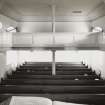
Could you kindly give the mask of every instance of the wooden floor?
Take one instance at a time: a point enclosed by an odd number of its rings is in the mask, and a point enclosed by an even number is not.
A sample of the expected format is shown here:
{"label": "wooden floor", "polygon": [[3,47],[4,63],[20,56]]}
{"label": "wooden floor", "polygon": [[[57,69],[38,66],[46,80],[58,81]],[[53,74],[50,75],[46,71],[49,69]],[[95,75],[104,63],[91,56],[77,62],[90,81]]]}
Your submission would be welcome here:
{"label": "wooden floor", "polygon": [[32,62],[28,62],[19,67],[17,67],[16,71],[13,71],[11,75],[7,75],[7,78],[3,79],[0,85],[0,94],[2,98],[2,95],[7,97],[8,96],[38,96],[45,97],[49,98],[53,100],[63,101],[70,102],[86,104],[100,105],[105,104],[105,80],[101,79],[100,76],[96,75],[97,74],[86,66],[79,62],[75,63],[71,62],[72,63],[57,63],[56,66],[56,70],[57,72],[55,76],[51,75],[52,71],[51,70],[51,64],[49,63],[42,63],[44,62],[38,63]]}

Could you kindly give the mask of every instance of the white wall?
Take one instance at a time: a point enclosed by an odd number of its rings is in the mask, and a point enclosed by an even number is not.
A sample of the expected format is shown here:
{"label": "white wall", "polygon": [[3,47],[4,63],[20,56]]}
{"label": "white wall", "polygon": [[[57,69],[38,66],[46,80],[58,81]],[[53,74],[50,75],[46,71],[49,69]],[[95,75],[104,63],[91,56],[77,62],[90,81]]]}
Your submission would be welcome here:
{"label": "white wall", "polygon": [[10,26],[16,27],[17,26],[17,22],[15,20],[11,19],[10,18],[5,16],[1,14],[0,15],[0,22],[2,22],[3,26],[3,30],[4,30]]}
{"label": "white wall", "polygon": [[6,68],[5,70],[6,64],[6,53],[4,52],[0,52],[0,78],[3,77],[4,77],[5,73],[5,72]]}
{"label": "white wall", "polygon": [[[85,57],[87,60],[85,60],[91,67],[92,65],[92,69],[93,67],[97,72],[98,74],[101,70],[101,74],[104,79],[105,79],[105,51],[99,51],[94,55],[95,54],[90,55],[92,56],[87,58]],[[91,22],[91,26],[95,27],[98,26],[96,27],[101,27],[105,33],[105,16],[104,16],[102,17],[101,17]],[[104,43],[104,38],[103,41],[102,43]],[[90,62],[90,63],[89,64],[89,62]]]}
{"label": "white wall", "polygon": [[93,27],[97,26],[103,28],[105,33],[105,16],[103,17],[101,17],[91,22],[91,24]]}
{"label": "white wall", "polygon": [[88,22],[57,22],[56,25],[56,32],[89,32],[90,30],[90,23]]}
{"label": "white wall", "polygon": [[94,70],[95,70],[97,74],[100,74],[101,73],[102,78],[104,78],[105,80],[105,52],[104,51],[94,50],[89,50],[91,51],[87,50],[85,51],[79,51],[79,56],[80,54],[81,58],[85,64],[86,64]]}
{"label": "white wall", "polygon": [[[15,50],[14,51],[12,50],[8,51],[7,52],[6,63],[7,65],[18,66],[16,65],[21,64],[25,62],[25,61],[40,62],[51,62],[52,60],[52,55],[51,51],[36,51],[22,50],[17,50],[19,51]],[[11,58],[12,56],[12,60]]]}
{"label": "white wall", "polygon": [[60,51],[56,51],[56,56],[55,54],[56,58],[56,60],[55,58],[56,62],[81,62],[82,60],[78,53],[78,51],[70,50],[72,51],[66,50],[67,51],[62,50]]}
{"label": "white wall", "polygon": [[[88,22],[56,22],[56,32],[89,32],[90,28],[90,23]],[[27,32],[31,33],[36,32],[52,32],[52,23],[50,22],[20,22],[18,25],[18,27],[21,33],[22,32]]]}
{"label": "white wall", "polygon": [[[0,14],[0,21],[2,24],[2,30],[1,28],[0,32],[5,32],[6,28],[8,28],[10,26],[16,27],[17,26],[17,22],[12,19],[9,18],[5,16]],[[6,53],[4,52],[0,52],[0,78],[4,77],[7,70],[8,72],[9,69],[6,64]],[[7,47],[11,46],[12,42],[11,41],[11,36],[10,35],[6,33],[7,34],[3,33],[3,37],[0,33],[0,45],[1,47],[3,43],[5,46],[6,47]]]}
{"label": "white wall", "polygon": [[[25,62],[25,61],[40,62],[52,62],[52,52],[50,51],[42,51],[44,50],[40,51],[41,50],[36,51],[22,50],[18,51],[20,50],[17,51],[17,50],[12,51],[14,50],[9,50],[11,51],[7,51],[6,64],[9,65],[18,66],[16,65],[21,64]],[[63,51],[56,51],[56,62],[81,62],[82,60],[80,56],[78,55],[78,51],[67,51],[61,50]],[[12,56],[12,60],[11,58]]]}
{"label": "white wall", "polygon": [[21,22],[18,24],[18,28],[20,32],[26,32],[30,33],[39,32],[51,32],[52,30],[51,26],[52,26],[51,22]]}

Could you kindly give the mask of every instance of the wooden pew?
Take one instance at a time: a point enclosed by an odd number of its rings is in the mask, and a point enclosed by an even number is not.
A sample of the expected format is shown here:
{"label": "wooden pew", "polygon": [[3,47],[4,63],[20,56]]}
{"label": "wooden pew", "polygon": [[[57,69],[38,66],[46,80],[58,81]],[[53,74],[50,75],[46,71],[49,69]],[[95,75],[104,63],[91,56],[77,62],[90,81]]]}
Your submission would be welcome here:
{"label": "wooden pew", "polygon": [[88,80],[101,79],[96,75],[86,75],[88,76],[82,75],[58,75],[54,76],[50,75],[27,75],[29,74],[25,75],[20,75],[15,74],[11,75],[7,75],[9,76],[6,78],[13,79],[17,79],[15,78],[20,79],[25,79],[23,78],[30,79],[58,79],[56,80],[60,79],[64,80],[62,79],[68,80],[66,79],[72,80],[76,79],[83,80]]}
{"label": "wooden pew", "polygon": [[46,94],[48,93],[59,94],[57,93],[62,94],[66,93],[70,94],[72,93],[73,94],[94,94],[92,93],[97,94],[105,94],[105,85],[103,86],[64,86],[66,85],[62,86],[58,86],[54,85],[56,86],[48,85],[1,85],[0,88],[0,94],[5,93],[7,94],[14,93],[22,94],[27,93],[25,94],[29,93],[32,94],[41,93]]}
{"label": "wooden pew", "polygon": [[[41,71],[37,70],[33,72],[29,71],[30,72],[22,71],[17,71],[13,72],[13,74],[24,75],[28,75],[26,74],[31,75],[46,75],[44,74],[48,75],[47,74],[51,75],[52,73],[52,71],[46,70],[39,70]],[[64,71],[56,71],[56,74],[59,75],[82,75],[86,74],[90,75],[95,74],[95,72],[89,71],[70,71],[66,70]]]}
{"label": "wooden pew", "polygon": [[105,84],[105,81],[103,80],[64,80],[60,79],[62,80],[58,80],[54,79],[56,80],[52,79],[53,80],[49,79],[51,80],[47,79],[11,79],[13,80],[9,79],[5,79],[7,80],[2,81],[2,85],[61,85],[74,86],[72,85],[79,86],[88,86],[88,85],[92,86],[96,86],[103,85]]}

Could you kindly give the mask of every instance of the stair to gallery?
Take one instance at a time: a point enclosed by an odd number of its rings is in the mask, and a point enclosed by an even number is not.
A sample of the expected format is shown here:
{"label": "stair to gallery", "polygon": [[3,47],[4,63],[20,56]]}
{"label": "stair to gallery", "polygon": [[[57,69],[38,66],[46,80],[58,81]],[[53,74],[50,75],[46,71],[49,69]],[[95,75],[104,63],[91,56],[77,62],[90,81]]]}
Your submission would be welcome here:
{"label": "stair to gallery", "polygon": [[16,68],[16,71],[14,71],[9,75],[7,75],[7,78],[3,79],[2,80],[0,86],[0,95],[7,96],[40,96],[49,98],[53,100],[63,101],[70,102],[80,103],[85,104],[94,104],[96,105],[105,104],[105,80],[104,80],[91,69],[86,66],[80,62],[62,63],[56,63],[56,75],[52,75],[52,72],[51,63],[46,63],[42,62],[38,63],[34,62],[25,62],[24,64],[19,67]]}

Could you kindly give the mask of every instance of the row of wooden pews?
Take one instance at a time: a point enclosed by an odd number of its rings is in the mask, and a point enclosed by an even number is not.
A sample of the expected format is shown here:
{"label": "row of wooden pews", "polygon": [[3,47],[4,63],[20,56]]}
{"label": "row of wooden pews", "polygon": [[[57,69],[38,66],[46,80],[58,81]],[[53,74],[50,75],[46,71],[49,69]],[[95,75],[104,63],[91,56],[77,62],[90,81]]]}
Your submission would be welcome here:
{"label": "row of wooden pews", "polygon": [[91,71],[93,70],[89,68],[80,62],[74,63],[75,62],[67,63],[59,63],[61,62],[56,63],[56,75],[52,75],[52,67],[51,63],[46,63],[42,62],[38,63],[34,62],[26,62],[21,66],[16,68],[16,71],[13,71],[11,75],[7,75],[7,78],[3,79],[0,85],[0,94],[3,95],[7,95],[11,96],[15,95],[22,96],[40,96],[50,98],[53,100],[63,101],[70,102],[80,103],[85,104],[94,104],[96,105],[105,104],[105,80],[103,80],[100,76],[96,75],[95,71]]}

